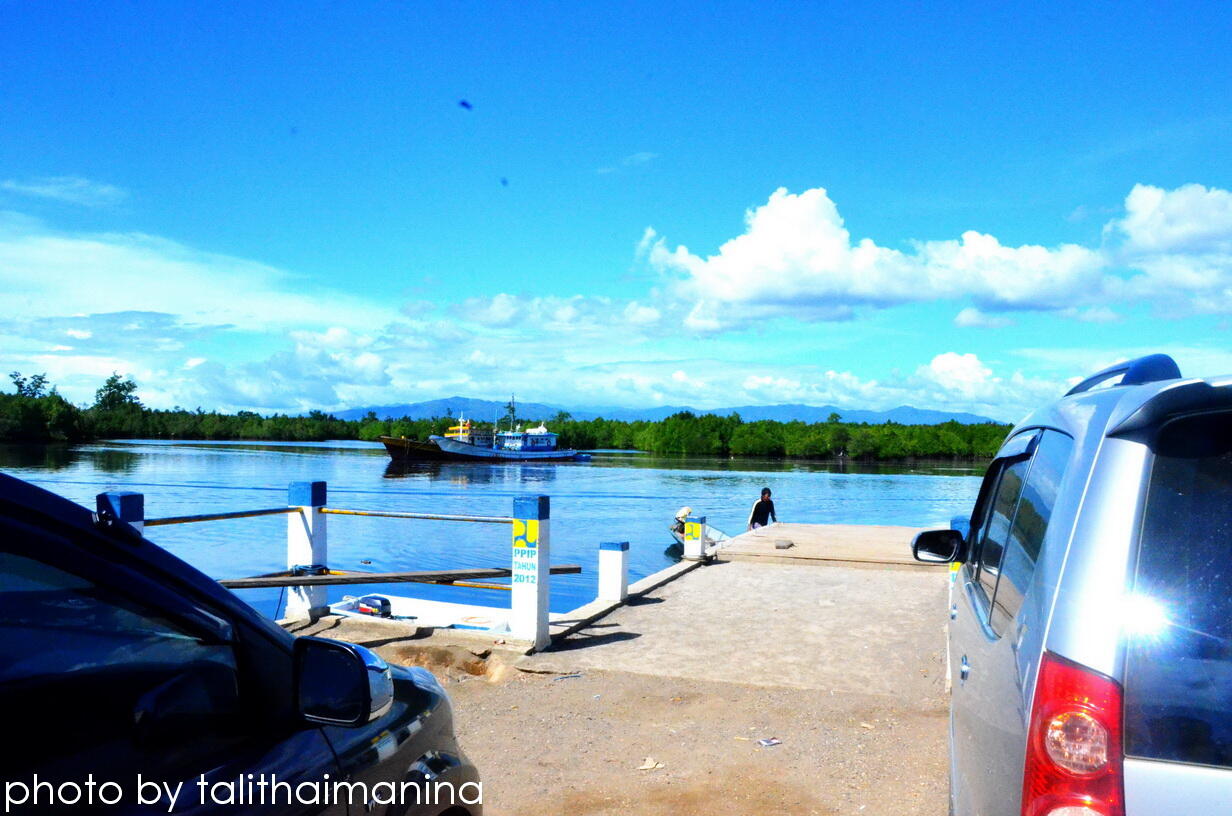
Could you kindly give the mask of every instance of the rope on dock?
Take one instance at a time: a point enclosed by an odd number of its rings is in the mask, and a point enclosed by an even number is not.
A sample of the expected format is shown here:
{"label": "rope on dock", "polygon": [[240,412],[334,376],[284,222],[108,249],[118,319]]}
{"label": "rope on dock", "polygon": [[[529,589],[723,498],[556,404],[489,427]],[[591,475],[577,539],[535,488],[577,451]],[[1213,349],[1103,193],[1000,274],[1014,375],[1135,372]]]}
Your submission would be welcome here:
{"label": "rope on dock", "polygon": [[300,508],[292,506],[284,507],[194,515],[144,520],[144,526],[149,527],[220,520],[244,518],[298,512]]}
{"label": "rope on dock", "polygon": [[511,517],[456,515],[378,511],[353,510],[322,507],[319,512],[325,514],[331,514],[361,516],[424,520],[455,521],[483,523],[494,523],[511,524],[515,520]]}

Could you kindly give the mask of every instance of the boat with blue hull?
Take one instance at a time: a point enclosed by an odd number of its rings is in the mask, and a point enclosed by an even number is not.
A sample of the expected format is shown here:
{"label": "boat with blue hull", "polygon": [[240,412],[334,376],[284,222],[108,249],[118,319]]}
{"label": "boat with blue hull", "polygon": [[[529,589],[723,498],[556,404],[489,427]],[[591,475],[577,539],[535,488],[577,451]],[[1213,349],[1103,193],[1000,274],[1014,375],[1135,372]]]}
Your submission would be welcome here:
{"label": "boat with blue hull", "polygon": [[397,461],[434,461],[535,462],[588,461],[591,455],[571,449],[560,449],[557,442],[558,435],[549,431],[542,423],[536,427],[523,430],[519,427],[505,431],[495,431],[478,428],[469,420],[460,418],[457,425],[452,427],[443,435],[432,435],[426,442],[388,437],[380,438],[392,458]]}

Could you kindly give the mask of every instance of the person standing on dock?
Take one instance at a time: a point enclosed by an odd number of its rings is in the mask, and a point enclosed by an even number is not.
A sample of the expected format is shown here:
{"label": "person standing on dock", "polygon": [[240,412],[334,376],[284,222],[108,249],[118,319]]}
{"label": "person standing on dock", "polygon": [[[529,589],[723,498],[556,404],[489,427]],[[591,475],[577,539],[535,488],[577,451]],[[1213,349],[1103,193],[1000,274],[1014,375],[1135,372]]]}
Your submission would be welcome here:
{"label": "person standing on dock", "polygon": [[766,526],[772,521],[777,523],[774,504],[771,498],[771,490],[767,487],[762,489],[760,499],[753,506],[748,521],[747,529],[752,530]]}

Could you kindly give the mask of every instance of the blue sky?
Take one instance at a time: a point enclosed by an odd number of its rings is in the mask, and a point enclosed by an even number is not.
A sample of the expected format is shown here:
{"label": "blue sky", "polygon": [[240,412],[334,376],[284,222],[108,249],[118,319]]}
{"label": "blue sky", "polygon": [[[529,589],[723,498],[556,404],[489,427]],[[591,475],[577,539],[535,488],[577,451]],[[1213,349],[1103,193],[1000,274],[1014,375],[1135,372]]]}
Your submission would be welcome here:
{"label": "blue sky", "polygon": [[83,402],[113,369],[134,376],[148,404],[297,411],[463,395],[593,405],[823,403],[880,408],[906,403],[1014,418],[1092,368],[1141,351],[1170,350],[1191,373],[1232,372],[1232,48],[1232,11],[1224,4],[945,4],[586,4],[5,4],[0,48],[0,367],[48,374],[69,397]]}

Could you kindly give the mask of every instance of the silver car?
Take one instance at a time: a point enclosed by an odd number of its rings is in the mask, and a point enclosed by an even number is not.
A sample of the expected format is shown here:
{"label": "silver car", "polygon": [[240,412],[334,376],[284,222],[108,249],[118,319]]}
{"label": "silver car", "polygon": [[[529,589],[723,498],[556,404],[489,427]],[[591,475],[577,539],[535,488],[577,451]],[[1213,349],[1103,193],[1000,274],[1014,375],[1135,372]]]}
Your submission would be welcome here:
{"label": "silver car", "polygon": [[913,545],[918,560],[958,563],[951,594],[951,812],[963,816],[1181,816],[1232,813],[1232,376],[1184,380],[1171,357],[1153,355],[1109,368],[1075,386],[1065,397],[1031,414],[1014,428],[987,471],[973,512],[946,529],[920,533]]}

